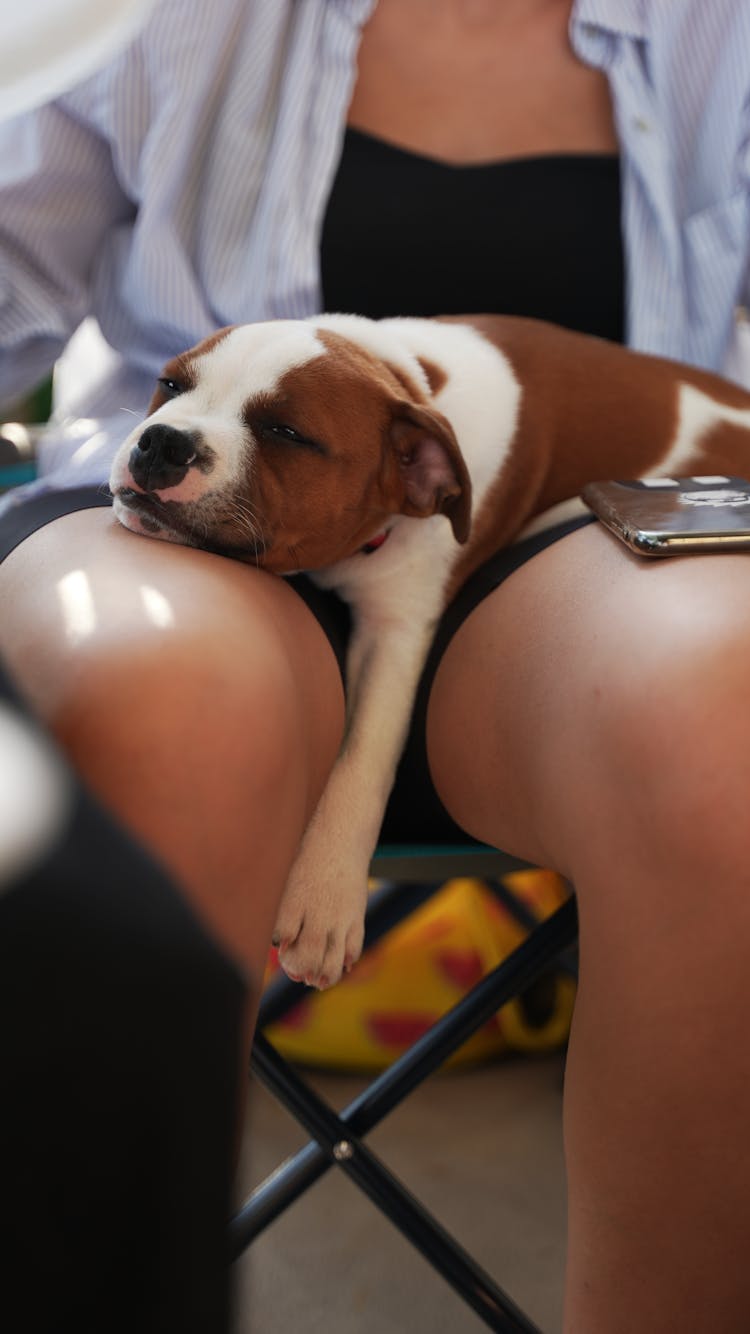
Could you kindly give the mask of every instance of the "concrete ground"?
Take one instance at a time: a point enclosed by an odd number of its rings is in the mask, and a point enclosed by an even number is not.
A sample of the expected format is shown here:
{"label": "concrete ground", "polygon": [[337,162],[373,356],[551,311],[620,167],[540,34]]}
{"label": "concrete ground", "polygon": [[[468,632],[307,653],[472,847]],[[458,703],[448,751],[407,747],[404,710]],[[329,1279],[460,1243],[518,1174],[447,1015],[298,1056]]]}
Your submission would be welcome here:
{"label": "concrete ground", "polygon": [[[565,1228],[565,1194],[562,1149],[562,1055],[505,1059],[485,1068],[434,1075],[367,1137],[368,1144],[546,1334],[560,1330]],[[278,1334],[291,1329],[310,1334],[477,1334],[486,1326],[339,1170],[331,1171],[255,1242],[235,1267],[237,1299],[237,1334]],[[252,1085],[240,1185],[245,1192],[306,1140],[299,1128],[263,1089]],[[366,1082],[359,1078],[316,1074],[307,1077],[337,1110],[353,1098]]]}

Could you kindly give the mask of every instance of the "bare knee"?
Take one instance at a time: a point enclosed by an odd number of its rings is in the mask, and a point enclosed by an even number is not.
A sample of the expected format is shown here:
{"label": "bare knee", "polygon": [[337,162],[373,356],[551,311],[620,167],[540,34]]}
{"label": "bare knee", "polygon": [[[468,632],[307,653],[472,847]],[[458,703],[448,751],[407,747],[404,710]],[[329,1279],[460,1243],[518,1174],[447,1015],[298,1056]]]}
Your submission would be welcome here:
{"label": "bare knee", "polygon": [[301,764],[309,757],[311,786],[320,785],[338,743],[343,704],[339,673],[324,634],[300,599],[282,582],[242,565],[200,552],[134,538],[101,510],[72,514],[42,529],[18,548],[0,570],[4,607],[0,646],[19,683],[39,715],[73,748],[83,754],[107,737],[128,753],[142,748],[156,757],[157,750],[174,762],[192,749],[205,752],[249,748],[270,758],[287,743],[298,745]]}
{"label": "bare knee", "polygon": [[337,665],[322,631],[299,598],[281,582],[239,565],[181,549],[174,551],[124,535],[100,542],[92,560],[76,542],[60,544],[54,580],[50,560],[25,569],[17,562],[13,619],[4,625],[4,650],[17,680],[91,788],[129,830],[170,869],[221,938],[254,968],[262,965],[279,896],[306,823],[337,753],[343,718],[343,694]]}
{"label": "bare knee", "polygon": [[438,790],[454,817],[476,836],[563,871],[572,878],[625,857],[653,858],[660,847],[667,862],[691,861],[698,847],[705,866],[732,857],[735,867],[745,851],[744,795],[747,790],[750,716],[746,688],[748,565],[742,557],[712,557],[654,564],[631,557],[613,540],[595,528],[582,530],[532,560],[474,612],[449,646],[433,687],[428,728],[430,760]]}
{"label": "bare knee", "polygon": [[240,659],[226,642],[184,629],[163,638],[142,629],[116,648],[105,639],[92,641],[61,666],[60,680],[47,721],[66,751],[93,785],[133,782],[138,776],[156,789],[162,775],[173,792],[176,780],[187,788],[230,786],[243,771],[246,783],[256,774],[271,782],[288,768],[293,757],[296,774],[308,769],[310,762],[302,704],[291,666],[273,637],[256,632],[251,652]]}
{"label": "bare knee", "polygon": [[336,751],[338,727],[309,717],[294,669],[274,634],[260,633],[256,624],[253,649],[241,661],[219,644],[177,636],[166,645],[143,639],[123,657],[89,655],[62,700],[55,722],[55,731],[83,776],[126,826],[172,871],[210,927],[245,966],[259,972],[265,958],[277,904],[304,829]]}
{"label": "bare knee", "polygon": [[655,858],[660,846],[665,861],[691,863],[700,852],[704,865],[744,860],[747,838],[742,814],[750,771],[750,710],[745,677],[750,631],[746,612],[750,567],[743,557],[707,557],[652,563],[629,557],[619,545],[596,530],[583,530],[533,562],[508,587],[506,611],[524,626],[523,648],[504,667],[514,708],[500,713],[505,737],[521,781],[521,798],[531,810],[546,851],[566,874],[580,874],[595,855]]}

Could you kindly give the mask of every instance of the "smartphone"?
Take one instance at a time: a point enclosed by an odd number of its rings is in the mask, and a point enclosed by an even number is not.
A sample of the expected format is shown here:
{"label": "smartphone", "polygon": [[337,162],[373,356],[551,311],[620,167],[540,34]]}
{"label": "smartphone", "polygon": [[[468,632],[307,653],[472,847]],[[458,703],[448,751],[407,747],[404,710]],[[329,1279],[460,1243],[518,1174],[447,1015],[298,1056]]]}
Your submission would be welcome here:
{"label": "smartphone", "polygon": [[609,529],[638,554],[650,556],[750,550],[750,481],[733,477],[706,476],[683,478],[649,478],[640,480],[608,481],[588,484],[581,493],[585,503]]}

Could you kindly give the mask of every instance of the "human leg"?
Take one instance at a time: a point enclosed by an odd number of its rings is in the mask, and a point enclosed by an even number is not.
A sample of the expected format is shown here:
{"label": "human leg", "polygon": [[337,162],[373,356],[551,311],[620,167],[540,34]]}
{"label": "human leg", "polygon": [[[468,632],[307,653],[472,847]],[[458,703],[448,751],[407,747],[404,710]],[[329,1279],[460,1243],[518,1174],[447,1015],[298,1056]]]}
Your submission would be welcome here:
{"label": "human leg", "polygon": [[750,1158],[745,1145],[750,1102],[750,1063],[744,1031],[750,949],[750,841],[744,811],[750,776],[750,715],[746,684],[748,563],[741,556],[645,564],[594,526],[570,537],[533,560],[481,605],[455,637],[436,676],[428,719],[428,746],[435,785],[452,815],[474,835],[565,872],[576,884],[581,925],[581,980],[568,1061],[565,1120],[569,1184],[569,1253],[565,1328],[572,1334],[617,1334],[637,1328],[660,1334],[709,1328],[722,1334],[744,1327],[750,1296],[750,1280],[743,1257],[750,1243]]}
{"label": "human leg", "polygon": [[[30,1334],[91,1334],[157,1330],[166,1334],[221,1334],[230,1328],[230,1284],[226,1261],[226,1221],[232,1205],[232,1170],[237,1111],[247,1077],[237,1060],[246,1014],[246,984],[224,952],[211,941],[171,881],[86,793],[49,739],[32,724],[0,667],[0,817],[5,837],[0,837],[0,1098],[3,1132],[0,1143],[0,1286],[4,1327]],[[26,831],[14,844],[15,825],[7,820],[7,797]]]}
{"label": "human leg", "polygon": [[204,921],[236,961],[257,977],[262,972],[277,902],[303,830],[337,750],[343,719],[343,695],[336,661],[324,633],[303,602],[283,582],[241,564],[195,550],[139,539],[118,526],[107,509],[68,514],[28,537],[0,567],[0,651],[38,716],[50,727],[92,789],[177,879]]}

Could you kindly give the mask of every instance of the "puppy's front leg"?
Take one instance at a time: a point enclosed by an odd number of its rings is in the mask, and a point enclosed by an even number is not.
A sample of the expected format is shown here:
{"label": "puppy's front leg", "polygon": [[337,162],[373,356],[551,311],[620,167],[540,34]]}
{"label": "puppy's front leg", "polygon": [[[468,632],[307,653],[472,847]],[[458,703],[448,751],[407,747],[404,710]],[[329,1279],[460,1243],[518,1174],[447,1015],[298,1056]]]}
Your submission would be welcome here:
{"label": "puppy's front leg", "polygon": [[274,939],[279,945],[279,959],[287,974],[321,988],[333,985],[360,955],[363,941],[369,864],[377,842],[385,808],[408,727],[416,687],[432,637],[433,618],[427,621],[399,619],[385,624],[363,619],[355,630],[349,652],[347,726],[342,747],[293,866],[277,920]]}

